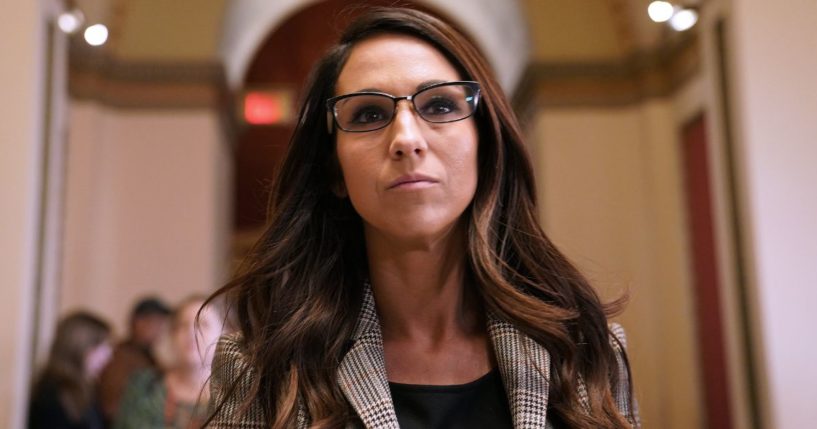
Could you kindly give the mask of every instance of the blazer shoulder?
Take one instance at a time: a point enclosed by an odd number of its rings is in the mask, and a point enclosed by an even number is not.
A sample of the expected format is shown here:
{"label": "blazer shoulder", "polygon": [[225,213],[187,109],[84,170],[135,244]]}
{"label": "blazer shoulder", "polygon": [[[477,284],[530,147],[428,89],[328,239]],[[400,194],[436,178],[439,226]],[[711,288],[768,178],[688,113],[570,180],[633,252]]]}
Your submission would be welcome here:
{"label": "blazer shoulder", "polygon": [[619,323],[611,322],[608,327],[610,334],[610,343],[615,353],[617,370],[618,375],[616,384],[613,387],[613,395],[616,403],[619,410],[632,425],[635,429],[640,427],[640,418],[637,401],[634,396],[629,361],[627,354],[627,337],[624,329]]}
{"label": "blazer shoulder", "polygon": [[626,350],[627,346],[627,340],[626,333],[624,329],[620,324],[615,322],[612,322],[607,325],[611,334],[611,342],[616,350],[622,349]]}
{"label": "blazer shoulder", "polygon": [[250,366],[248,356],[247,349],[243,337],[240,333],[230,333],[221,337],[217,343],[212,363],[211,382],[211,387],[227,387],[228,384],[238,382],[246,383],[252,381],[254,376],[254,372]]}
{"label": "blazer shoulder", "polygon": [[220,429],[265,427],[266,425],[261,405],[257,398],[251,398],[250,393],[256,377],[255,372],[249,362],[245,340],[240,333],[232,333],[222,336],[218,341],[213,359],[210,383],[210,414],[213,418],[207,427]]}
{"label": "blazer shoulder", "polygon": [[229,360],[240,359],[240,362],[246,363],[247,359],[247,351],[245,342],[243,336],[240,332],[234,332],[228,334],[222,335],[217,342],[216,351],[214,358],[214,364],[215,362],[215,358],[220,358],[225,361]]}

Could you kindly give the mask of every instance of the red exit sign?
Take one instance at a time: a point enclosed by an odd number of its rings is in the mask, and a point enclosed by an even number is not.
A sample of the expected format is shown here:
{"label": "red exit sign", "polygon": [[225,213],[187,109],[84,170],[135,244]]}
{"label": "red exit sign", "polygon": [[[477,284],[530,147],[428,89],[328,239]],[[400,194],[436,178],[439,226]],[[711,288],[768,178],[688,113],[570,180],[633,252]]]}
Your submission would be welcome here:
{"label": "red exit sign", "polygon": [[279,125],[291,123],[295,117],[293,95],[291,90],[278,88],[274,89],[255,89],[247,90],[243,95],[241,105],[241,115],[243,119],[247,124],[259,126]]}

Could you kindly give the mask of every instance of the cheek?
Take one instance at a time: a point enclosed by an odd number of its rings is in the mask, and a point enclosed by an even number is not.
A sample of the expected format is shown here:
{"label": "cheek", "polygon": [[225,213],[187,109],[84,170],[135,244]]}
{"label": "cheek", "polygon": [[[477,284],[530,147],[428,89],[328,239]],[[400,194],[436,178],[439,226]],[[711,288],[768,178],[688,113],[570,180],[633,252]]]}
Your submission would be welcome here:
{"label": "cheek", "polygon": [[456,150],[451,152],[445,162],[448,166],[449,178],[453,186],[449,189],[450,197],[460,215],[472,203],[475,196],[479,180],[477,143],[469,138],[460,142]]}
{"label": "cheek", "polygon": [[452,142],[456,141],[456,144],[448,146],[443,161],[455,181],[459,185],[454,189],[458,189],[464,193],[474,194],[478,178],[478,138],[474,127],[469,127],[461,133],[458,139],[455,137],[448,140]]}
{"label": "cheek", "polygon": [[340,148],[337,153],[338,157],[339,171],[347,195],[355,206],[363,201],[359,201],[369,193],[376,191],[377,176],[381,165],[376,159],[373,159],[373,152],[369,151],[356,150],[351,150]]}

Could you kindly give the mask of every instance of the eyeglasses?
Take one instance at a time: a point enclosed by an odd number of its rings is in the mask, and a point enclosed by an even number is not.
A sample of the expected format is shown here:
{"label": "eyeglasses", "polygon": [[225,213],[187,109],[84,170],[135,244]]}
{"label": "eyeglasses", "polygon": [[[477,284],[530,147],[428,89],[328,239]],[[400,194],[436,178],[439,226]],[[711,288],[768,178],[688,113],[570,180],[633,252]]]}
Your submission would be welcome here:
{"label": "eyeglasses", "polygon": [[398,101],[406,99],[411,102],[416,113],[424,120],[433,123],[447,123],[463,120],[474,114],[478,104],[480,93],[480,84],[472,81],[454,81],[434,84],[421,89],[412,95],[397,97],[382,92],[358,92],[334,97],[327,100],[327,124],[331,134],[334,124],[345,132],[367,132],[381,129],[389,125],[395,116]]}

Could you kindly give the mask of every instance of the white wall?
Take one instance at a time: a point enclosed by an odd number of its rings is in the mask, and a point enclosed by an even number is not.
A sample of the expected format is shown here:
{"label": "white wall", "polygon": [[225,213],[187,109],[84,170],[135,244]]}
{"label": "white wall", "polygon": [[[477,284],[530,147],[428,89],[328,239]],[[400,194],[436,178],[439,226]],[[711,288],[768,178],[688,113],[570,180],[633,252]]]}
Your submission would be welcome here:
{"label": "white wall", "polygon": [[4,9],[3,30],[4,37],[0,37],[0,93],[2,97],[0,104],[0,201],[0,428],[23,428],[28,392],[33,326],[32,317],[39,215],[40,179],[39,167],[41,156],[45,59],[44,61],[44,4],[39,1],[24,1]]}
{"label": "white wall", "polygon": [[172,303],[191,293],[209,293],[224,280],[230,227],[230,147],[224,143],[217,114],[214,109],[166,110],[115,109],[90,102],[74,102],[71,109],[67,177],[64,262],[60,309],[87,308],[100,312],[122,331],[134,300],[146,294],[157,294]]}
{"label": "white wall", "polygon": [[817,38],[817,27],[813,24],[817,13],[817,3],[812,0],[791,0],[784,2],[771,2],[763,0],[732,0],[733,74],[736,98],[735,112],[745,180],[747,219],[746,229],[750,234],[759,313],[756,318],[761,330],[770,413],[768,428],[793,429],[813,427],[817,421],[817,364],[817,347],[813,330],[817,323],[817,188]]}

